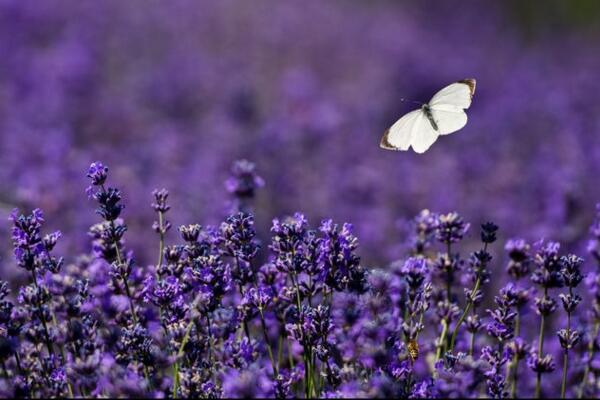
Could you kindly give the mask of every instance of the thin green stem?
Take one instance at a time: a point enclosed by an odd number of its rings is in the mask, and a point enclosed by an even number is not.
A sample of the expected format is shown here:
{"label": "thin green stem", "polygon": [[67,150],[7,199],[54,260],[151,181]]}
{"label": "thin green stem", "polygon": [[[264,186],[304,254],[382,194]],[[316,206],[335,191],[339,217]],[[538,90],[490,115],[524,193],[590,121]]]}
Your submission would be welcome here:
{"label": "thin green stem", "polygon": [[[447,299],[449,303],[452,301],[451,285],[452,283],[452,272],[450,268],[447,270],[446,285]],[[447,258],[448,266],[451,267],[452,259],[451,246],[451,242],[446,242],[447,248]]]}
{"label": "thin green stem", "polygon": [[[540,323],[540,329],[538,343],[538,357],[541,359],[543,356],[543,347],[544,335],[545,321],[545,317],[542,313]],[[541,383],[542,373],[538,372],[536,377],[535,396],[537,398],[539,398],[541,393]],[[548,289],[544,287],[544,292],[543,301],[545,301],[547,297],[547,293]]]}
{"label": "thin green stem", "polygon": [[476,280],[475,285],[471,292],[466,306],[462,314],[457,322],[452,335],[449,348],[449,350],[451,353],[454,349],[456,338],[460,327],[464,321],[468,313],[473,305],[473,301],[472,300],[475,294],[478,290],[480,285],[480,277],[478,276]]}
{"label": "thin green stem", "polygon": [[258,307],[259,312],[260,316],[261,324],[265,341],[267,345],[268,354],[271,362],[274,375],[276,378],[278,375],[278,367],[274,357],[273,354],[272,348],[269,340],[267,327],[265,322],[264,315],[262,308],[263,307]]}
{"label": "thin green stem", "polygon": [[[512,359],[511,363],[508,364],[507,377],[509,377],[511,381],[510,398],[516,398],[517,389],[518,373],[518,369],[519,359],[517,354],[515,354]],[[516,312],[514,330],[514,336],[519,338],[520,330],[520,313],[518,309]]]}
{"label": "thin green stem", "polygon": [[[571,315],[570,311],[567,311],[567,325],[566,329],[567,337],[567,342],[565,350],[564,348],[563,363],[562,379],[561,392],[561,396],[563,399],[565,398],[566,390],[567,373],[568,367],[568,358],[570,342]],[[569,287],[569,293],[572,297],[572,287]]]}
{"label": "thin green stem", "polygon": [[157,265],[156,270],[156,277],[158,280],[158,272],[162,265],[164,248],[164,231],[163,233],[164,227],[164,219],[163,214],[160,210],[158,213],[159,219],[159,249]]}
{"label": "thin green stem", "polygon": [[475,341],[475,332],[472,332],[471,335],[470,339],[469,350],[468,354],[469,356],[473,356]]}
{"label": "thin green stem", "polygon": [[6,366],[5,361],[2,361],[2,369],[4,378],[8,380],[9,377]]}
{"label": "thin green stem", "polygon": [[[246,320],[244,319],[242,322],[243,329],[244,333],[249,340],[250,340],[250,334],[248,324]],[[242,284],[239,284],[239,289],[242,300],[244,297],[244,292]],[[237,258],[235,258],[236,264],[238,263]]]}
{"label": "thin green stem", "polygon": [[436,356],[435,360],[438,361],[441,357],[444,339],[446,337],[448,329],[448,325],[447,321],[444,319],[441,321],[442,325],[442,331],[438,340],[436,355]]}
{"label": "thin green stem", "polygon": [[568,349],[565,349],[563,356],[563,366],[562,377],[561,394],[561,398],[565,399],[566,387],[567,374],[568,364]]}
{"label": "thin green stem", "polygon": [[593,357],[594,351],[594,344],[597,337],[600,331],[600,321],[597,320],[594,324],[593,335],[588,344],[587,355],[587,359],[588,361],[585,368],[581,384],[579,389],[578,398],[582,398],[586,386],[590,371],[590,361]]}

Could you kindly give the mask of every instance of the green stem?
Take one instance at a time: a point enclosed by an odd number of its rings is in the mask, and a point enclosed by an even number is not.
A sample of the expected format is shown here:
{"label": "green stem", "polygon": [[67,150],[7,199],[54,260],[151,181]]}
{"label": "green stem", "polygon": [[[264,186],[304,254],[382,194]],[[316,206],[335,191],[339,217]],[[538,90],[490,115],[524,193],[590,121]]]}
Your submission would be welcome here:
{"label": "green stem", "polygon": [[586,364],[581,384],[579,390],[578,398],[582,398],[587,382],[590,371],[590,360],[592,359],[594,352],[594,344],[597,337],[600,331],[600,321],[597,321],[594,323],[593,336],[588,344],[587,355],[588,362]]}
{"label": "green stem", "polygon": [[[451,283],[452,277],[450,268],[449,270],[448,268],[447,275],[446,283],[447,299],[450,304],[452,298],[451,293]],[[450,265],[452,260],[451,249],[451,243],[447,241],[447,261],[450,267]]]}
{"label": "green stem", "polygon": [[[544,327],[545,323],[545,317],[542,313],[540,323],[540,330],[538,344],[538,357],[541,359],[543,355]],[[541,380],[542,376],[541,372],[538,372],[536,377],[535,396],[536,398],[540,398],[541,390]],[[547,293],[548,289],[544,287],[544,292],[543,301],[545,301],[547,297]]]}
{"label": "green stem", "polygon": [[478,290],[480,285],[480,277],[478,276],[476,280],[475,285],[470,294],[469,299],[465,308],[454,329],[451,339],[449,349],[450,352],[453,352],[455,344],[455,342],[459,329],[461,325],[464,321],[473,304],[472,298]]}
{"label": "green stem", "polygon": [[159,233],[160,237],[159,244],[159,251],[157,264],[156,271],[156,277],[158,280],[158,272],[162,265],[163,256],[164,248],[164,235],[163,231],[164,227],[164,219],[163,214],[160,210],[158,213],[159,217]]}
{"label": "green stem", "polygon": [[[567,311],[567,326],[566,330],[567,332],[567,345],[564,351],[563,360],[562,382],[561,389],[561,396],[563,399],[565,398],[566,390],[567,373],[568,367],[568,363],[569,343],[570,337],[571,317],[571,313]],[[572,297],[572,289],[573,288],[569,287],[569,293]]]}
{"label": "green stem", "polygon": [[[519,360],[517,355],[515,354],[512,359],[511,363],[508,364],[507,377],[509,377],[511,381],[510,397],[514,399],[516,395],[518,376],[518,368]],[[519,338],[520,330],[520,314],[519,310],[517,310],[515,318],[514,336]]]}
{"label": "green stem", "polygon": [[563,356],[563,366],[562,377],[561,394],[561,398],[565,399],[566,387],[567,374],[568,364],[568,349],[565,349]]}
{"label": "green stem", "polygon": [[268,354],[272,365],[274,376],[277,377],[278,375],[278,367],[276,362],[275,361],[273,354],[272,348],[269,340],[267,328],[264,317],[264,313],[263,312],[262,307],[258,307],[259,312],[260,316],[261,324],[265,341],[267,345]]}
{"label": "green stem", "polygon": [[438,340],[438,342],[435,361],[437,362],[440,359],[442,351],[444,339],[446,337],[448,329],[448,324],[447,322],[444,318],[441,322],[443,327],[442,331]]}

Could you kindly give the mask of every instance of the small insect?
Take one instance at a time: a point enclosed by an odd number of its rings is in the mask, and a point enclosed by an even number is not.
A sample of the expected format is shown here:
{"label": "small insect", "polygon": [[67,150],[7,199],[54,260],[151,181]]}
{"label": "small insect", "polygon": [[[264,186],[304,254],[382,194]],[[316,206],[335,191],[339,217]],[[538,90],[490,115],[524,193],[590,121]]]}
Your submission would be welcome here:
{"label": "small insect", "polygon": [[407,346],[408,352],[410,357],[412,361],[414,361],[418,358],[419,354],[419,346],[417,341],[413,339],[412,339],[408,342]]}
{"label": "small insect", "polygon": [[390,150],[408,150],[411,146],[416,153],[424,153],[437,139],[441,135],[446,135],[454,132],[465,126],[467,122],[467,115],[464,110],[470,107],[476,84],[475,79],[466,79],[451,84],[438,91],[428,103],[422,105],[420,109],[407,113],[391,126],[384,134],[380,143],[380,147]]}

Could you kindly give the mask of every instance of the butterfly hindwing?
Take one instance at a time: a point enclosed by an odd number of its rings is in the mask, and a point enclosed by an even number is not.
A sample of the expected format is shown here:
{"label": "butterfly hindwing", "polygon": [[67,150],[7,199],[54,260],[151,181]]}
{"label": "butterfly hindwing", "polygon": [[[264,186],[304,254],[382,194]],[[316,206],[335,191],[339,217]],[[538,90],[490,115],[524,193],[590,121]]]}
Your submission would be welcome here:
{"label": "butterfly hindwing", "polygon": [[414,151],[420,154],[425,152],[437,139],[439,135],[438,131],[436,131],[431,123],[422,111],[419,120],[418,118],[412,128],[413,130],[411,137],[411,145]]}

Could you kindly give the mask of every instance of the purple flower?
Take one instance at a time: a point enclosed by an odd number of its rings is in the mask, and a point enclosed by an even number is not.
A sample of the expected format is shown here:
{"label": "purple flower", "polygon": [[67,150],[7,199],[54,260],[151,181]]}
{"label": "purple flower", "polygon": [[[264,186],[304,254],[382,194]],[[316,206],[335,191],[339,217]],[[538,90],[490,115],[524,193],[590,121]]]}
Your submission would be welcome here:
{"label": "purple flower", "polygon": [[464,222],[462,218],[455,212],[451,212],[451,213],[439,215],[436,236],[437,240],[443,243],[456,243],[463,239],[470,226],[469,224]]}
{"label": "purple flower", "polygon": [[108,176],[108,167],[104,165],[100,162],[95,162],[90,165],[87,173],[87,177],[92,181],[92,185],[97,186],[102,186],[105,182]]}
{"label": "purple flower", "polygon": [[345,223],[340,231],[338,225],[334,224],[332,220],[324,220],[319,229],[324,236],[320,246],[319,262],[324,282],[330,287],[338,291],[348,290],[360,294],[365,293],[368,289],[367,272],[360,264],[360,259],[356,253],[358,246],[358,240],[352,233],[353,228],[351,224]]}
{"label": "purple flower", "polygon": [[530,253],[530,246],[522,239],[509,239],[506,244],[505,247],[510,259],[506,269],[510,276],[518,280],[528,275],[532,259]]}

